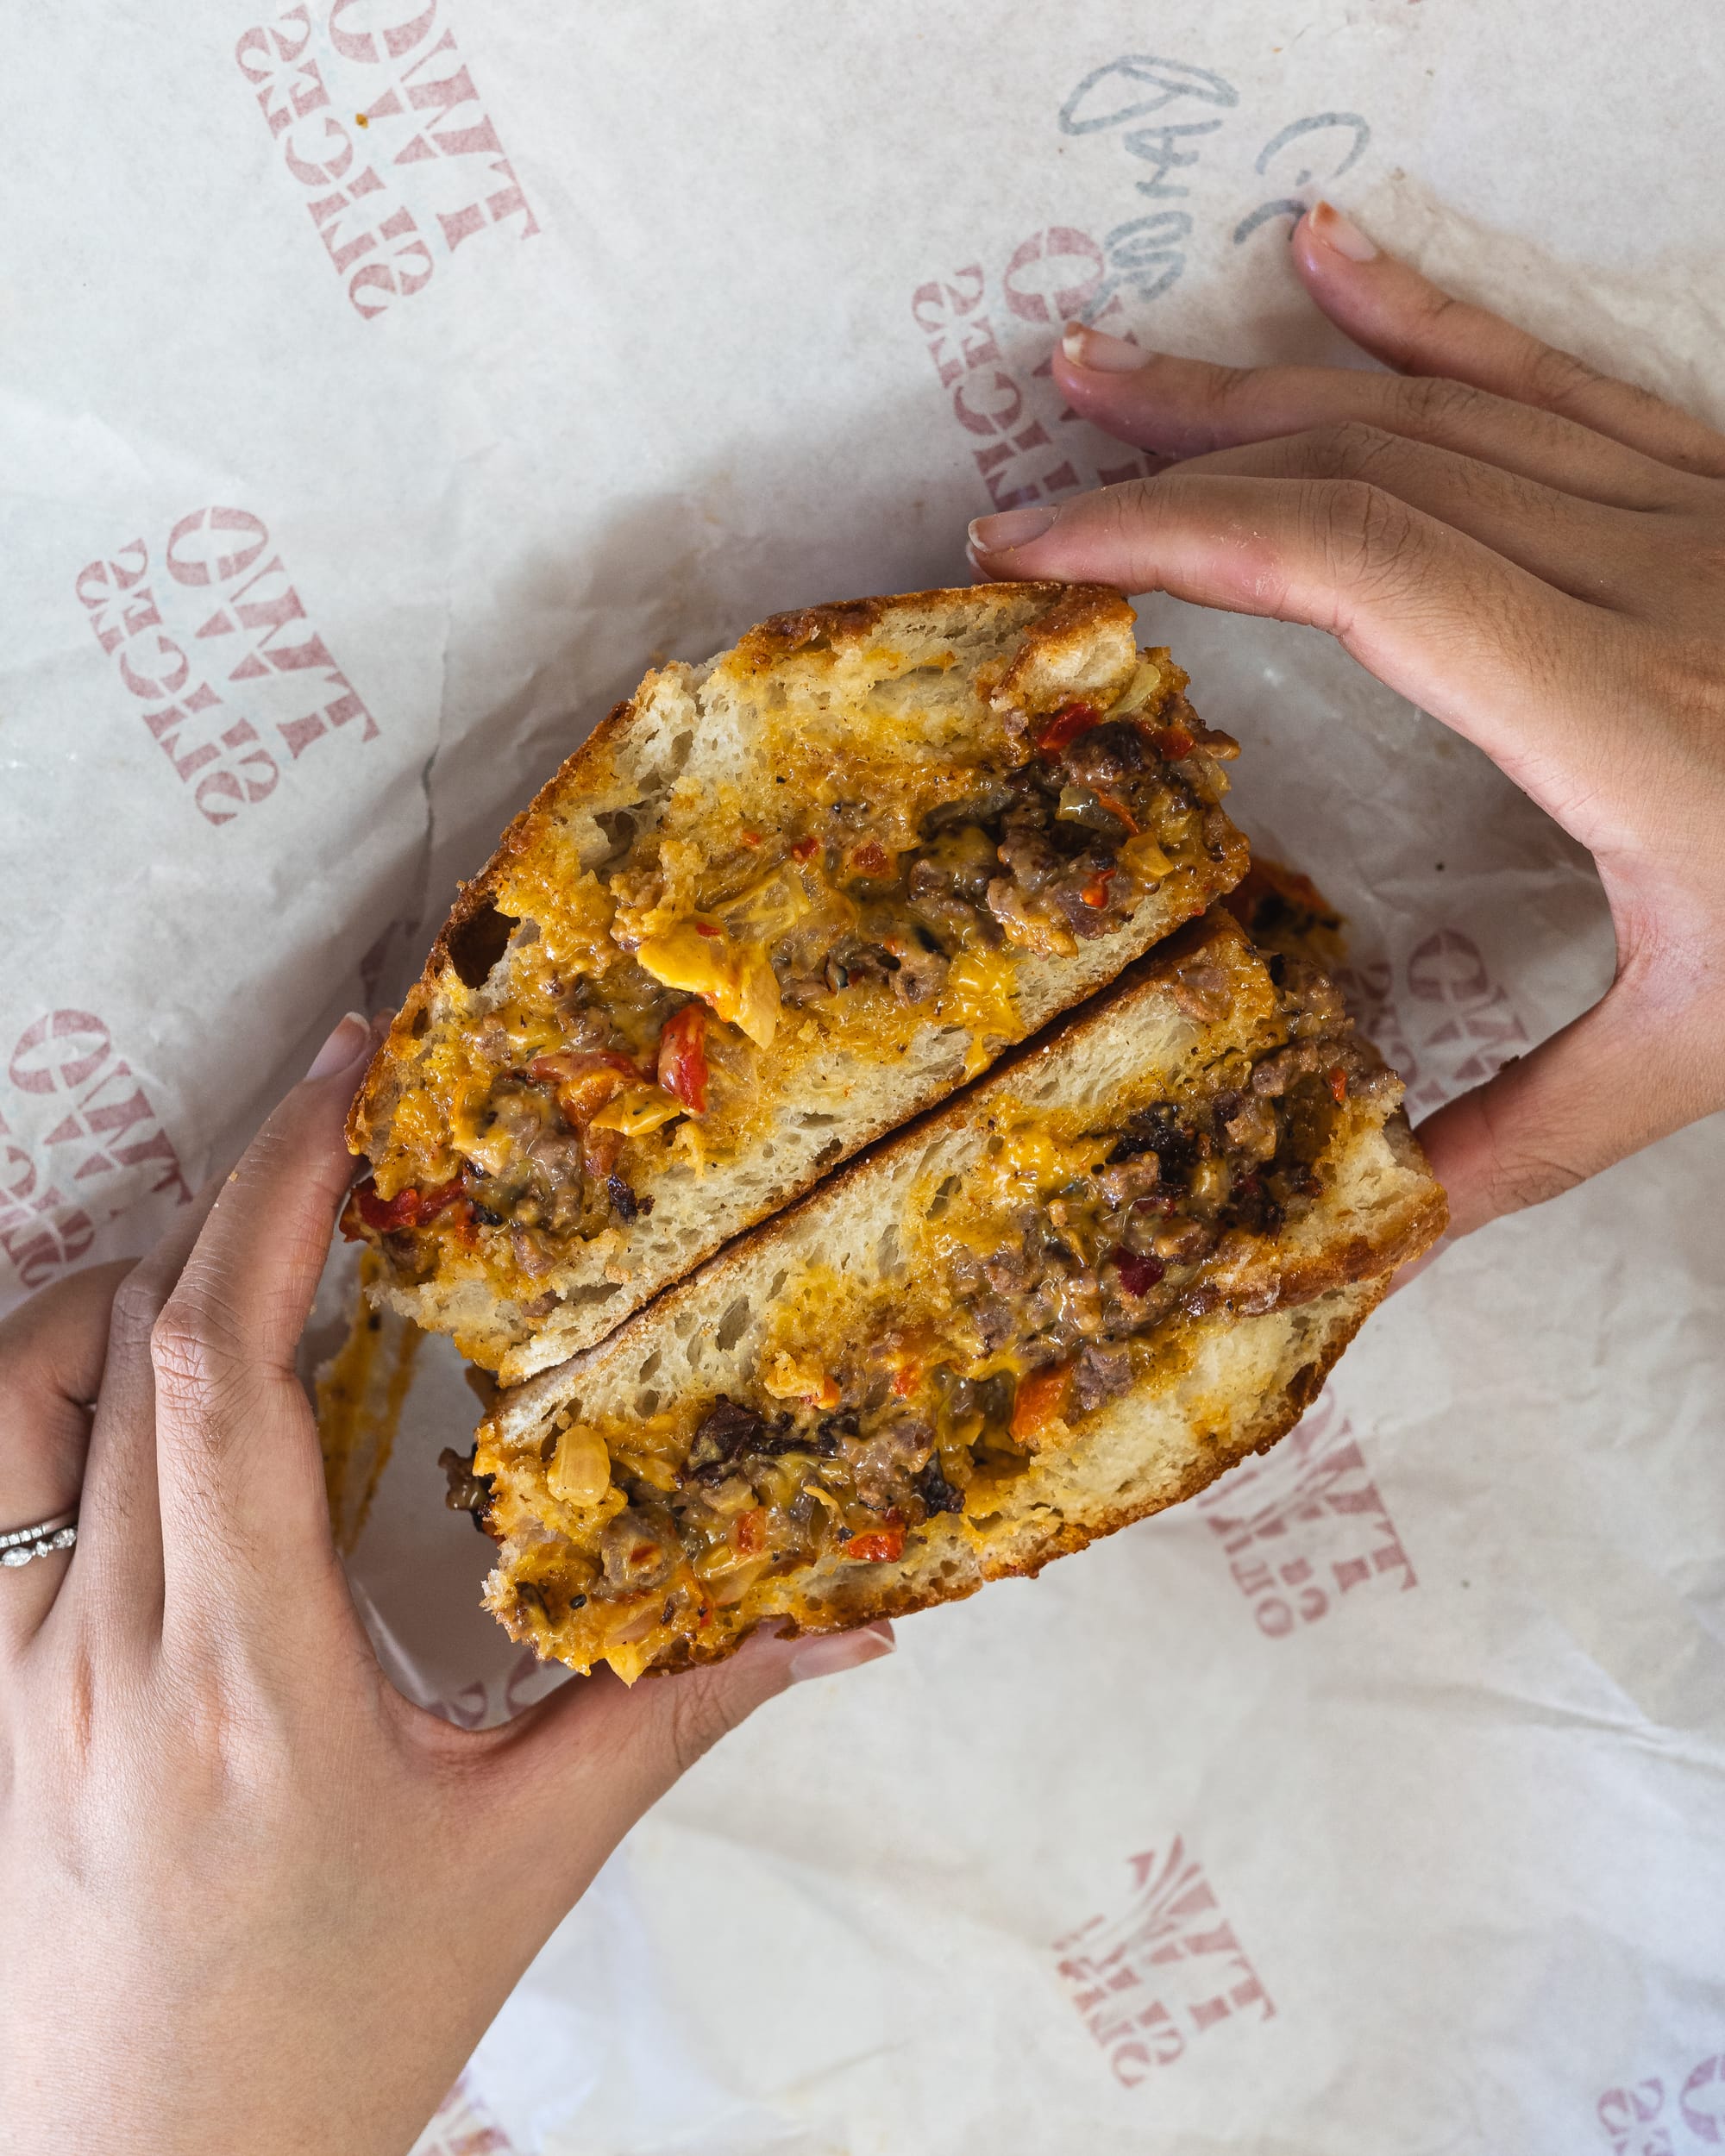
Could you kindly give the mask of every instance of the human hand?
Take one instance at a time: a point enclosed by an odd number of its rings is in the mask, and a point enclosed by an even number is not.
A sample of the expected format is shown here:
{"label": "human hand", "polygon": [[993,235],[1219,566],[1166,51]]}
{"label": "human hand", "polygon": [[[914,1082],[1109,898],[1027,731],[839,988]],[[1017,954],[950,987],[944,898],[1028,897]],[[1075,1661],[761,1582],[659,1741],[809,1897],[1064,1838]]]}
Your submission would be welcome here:
{"label": "human hand", "polygon": [[1725,1102],[1725,436],[1664,402],[1447,295],[1321,204],[1295,228],[1292,259],[1319,307],[1395,373],[1291,366],[1237,369],[1160,354],[1075,325],[1055,358],[1055,379],[1075,410],[1105,430],[1169,460],[1157,477],[975,521],[972,561],[989,577],[1090,580],[1324,628],[1375,675],[1477,745],[1594,856],[1618,941],[1615,981],[1600,1003],[1534,1051],[1427,1119],[1420,1133],[1450,1199],[1452,1234],[1556,1194]]}
{"label": "human hand", "polygon": [[869,1660],[892,1645],[889,1626],[811,1642],[757,1637],[730,1663],[627,1690],[608,1673],[574,1682],[505,1727],[467,1733],[405,1702],[384,1679],[352,1604],[330,1536],[317,1432],[293,1357],[350,1171],[342,1125],[369,1044],[363,1020],[347,1018],[218,1192],[135,1267],[95,1267],[39,1295],[0,1326],[0,1528],[80,1509],[77,1546],[0,1575],[0,2147],[91,2156],[374,2156],[406,2150],[529,1961],[631,1824],[718,1736],[792,1681]]}

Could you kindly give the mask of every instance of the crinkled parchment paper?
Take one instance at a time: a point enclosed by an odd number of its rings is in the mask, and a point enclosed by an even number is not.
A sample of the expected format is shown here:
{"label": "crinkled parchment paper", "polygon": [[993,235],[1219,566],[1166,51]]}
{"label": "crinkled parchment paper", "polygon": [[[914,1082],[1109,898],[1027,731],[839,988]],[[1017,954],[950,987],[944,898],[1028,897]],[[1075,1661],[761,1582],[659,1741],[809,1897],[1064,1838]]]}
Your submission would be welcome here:
{"label": "crinkled parchment paper", "polygon": [[[1719,418],[1722,33],[1714,10],[1470,0],[815,8],[775,0],[234,0],[166,14],[98,0],[78,19],[28,10],[10,25],[12,182],[5,239],[0,876],[9,955],[0,998],[0,1292],[9,1300],[88,1258],[138,1250],[233,1153],[342,1008],[395,995],[505,819],[652,658],[701,655],[774,609],[961,579],[965,517],[1130,473],[1134,457],[1063,416],[1044,363],[1064,314],[1233,360],[1347,356],[1298,289],[1283,244],[1297,205],[1326,191],[1441,279]],[[1295,1437],[1206,1498],[1029,1582],[907,1622],[894,1660],[788,1695],[718,1748],[634,1834],[511,1999],[420,2148],[612,2156],[974,2151],[1705,2156],[1725,2135],[1725,1470],[1721,1467],[1721,1134],[1716,1122],[1452,1253],[1384,1308]],[[1205,716],[1241,736],[1238,812],[1266,848],[1311,870],[1350,916],[1355,994],[1424,1110],[1580,1011],[1609,977],[1609,924],[1586,862],[1471,750],[1367,679],[1319,635],[1148,601],[1145,638],[1172,643]],[[398,1682],[464,1720],[510,1712],[545,1684],[475,1607],[487,1545],[442,1507],[435,1452],[471,1426],[471,1398],[431,1342],[354,1563],[356,1586]],[[334,1344],[347,1290],[332,1269],[313,1345]]]}

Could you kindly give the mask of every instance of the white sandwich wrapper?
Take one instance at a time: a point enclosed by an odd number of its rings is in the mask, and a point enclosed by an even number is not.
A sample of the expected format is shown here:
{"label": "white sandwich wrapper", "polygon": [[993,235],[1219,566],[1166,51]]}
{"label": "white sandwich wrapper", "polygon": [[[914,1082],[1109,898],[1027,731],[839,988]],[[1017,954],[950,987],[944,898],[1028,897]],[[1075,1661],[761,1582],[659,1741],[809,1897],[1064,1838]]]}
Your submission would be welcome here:
{"label": "white sandwich wrapper", "polygon": [[[166,14],[94,0],[77,45],[53,10],[14,21],[1,511],[8,573],[0,901],[13,931],[0,1001],[0,1301],[149,1241],[240,1144],[344,1007],[397,994],[508,816],[652,659],[704,656],[770,611],[963,580],[965,519],[1141,472],[1142,460],[1065,417],[1044,363],[1065,315],[1195,354],[1358,362],[1300,291],[1283,244],[1298,206],[1326,192],[1439,279],[1719,421],[1719,27],[1697,0],[1631,17],[1597,1],[1371,0],[1314,9],[1271,0],[824,9],[775,0],[246,0]],[[1725,1476],[1720,1468],[1722,1162],[1716,1120],[1447,1254],[1376,1316],[1299,1432],[1205,1497],[1046,1573],[905,1622],[896,1658],[787,1695],[718,1747],[636,1832],[524,1978],[419,2146],[419,2156],[818,2156],[855,2152],[1705,2156],[1725,2142]],[[1422,1113],[1584,1009],[1610,977],[1609,923],[1586,860],[1474,751],[1371,681],[1320,635],[1148,599],[1140,630],[1190,670],[1197,710],[1245,743],[1231,808],[1266,850],[1309,870],[1350,918],[1353,993]],[[437,1449],[467,1442],[473,1404],[442,1344],[429,1342],[353,1575],[390,1671],[408,1693],[470,1722],[514,1711],[549,1683],[477,1608],[488,1545],[442,1507]],[[310,1350],[328,1350],[348,1291],[336,1259]]]}

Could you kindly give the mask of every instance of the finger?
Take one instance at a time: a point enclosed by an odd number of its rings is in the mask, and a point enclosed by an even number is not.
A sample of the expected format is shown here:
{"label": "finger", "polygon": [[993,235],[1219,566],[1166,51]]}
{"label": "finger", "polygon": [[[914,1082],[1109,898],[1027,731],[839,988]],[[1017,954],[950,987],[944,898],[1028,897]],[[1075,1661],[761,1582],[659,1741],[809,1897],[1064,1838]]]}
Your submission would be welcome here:
{"label": "finger", "polygon": [[1485,310],[1454,298],[1407,265],[1378,249],[1352,221],[1324,203],[1300,221],[1291,241],[1295,264],[1317,304],[1352,338],[1392,367],[1415,375],[1444,377],[1565,417],[1681,471],[1711,476],[1725,473],[1725,436],[1639,386],[1607,376],[1576,355],[1549,345]]}
{"label": "finger", "polygon": [[1669,611],[1693,612],[1692,599],[1670,571],[1664,532],[1647,517],[1582,500],[1473,459],[1358,422],[1347,421],[1306,432],[1213,453],[1181,464],[1182,473],[1284,479],[1347,479],[1366,481],[1476,541],[1557,589],[1591,603],[1665,619]]}
{"label": "finger", "polygon": [[[83,1483],[92,1410],[106,1354],[110,1311],[115,1290],[132,1267],[129,1260],[86,1269],[36,1294],[0,1324],[0,1532],[53,1521],[76,1512]],[[60,1588],[71,1553],[61,1551],[0,1570],[0,1650],[11,1651],[34,1634]]]}
{"label": "finger", "polygon": [[165,1625],[182,1608],[192,1627],[203,1625],[212,1603],[231,1611],[265,1604],[285,1614],[285,1597],[303,1596],[317,1574],[309,1557],[334,1576],[333,1545],[315,1426],[293,1360],[353,1167],[343,1140],[343,1119],[370,1050],[370,1028],[352,1013],[333,1032],[305,1080],[285,1098],[228,1178],[151,1333],[165,1570]]}
{"label": "finger", "polygon": [[104,1362],[92,1417],[72,1574],[54,1610],[94,1614],[110,1639],[150,1648],[158,1636],[162,1592],[162,1549],[157,1473],[154,1384],[150,1351],[151,1328],[178,1279],[221,1186],[213,1181],[175,1219],[145,1257],[129,1269],[116,1285],[109,1314]]}
{"label": "finger", "polygon": [[1449,1197],[1452,1239],[1504,1214],[1546,1200],[1725,1104],[1717,1044],[1725,1032],[1725,972],[1697,983],[1697,973],[1672,968],[1658,978],[1641,978],[1632,967],[1598,1005],[1528,1055],[1427,1119],[1417,1132]]}
{"label": "finger", "polygon": [[1319,429],[1352,424],[1377,429],[1481,461],[1527,480],[1597,503],[1629,510],[1660,509],[1692,498],[1692,481],[1675,476],[1668,465],[1568,418],[1493,394],[1463,380],[1382,373],[1367,370],[1286,366],[1239,368],[1150,351],[1105,333],[1071,324],[1056,354],[1053,371],[1072,408],[1106,432],[1167,458],[1184,460],[1219,449]]}
{"label": "finger", "polygon": [[[973,558],[985,576],[1107,582],[1130,592],[1160,590],[1197,603],[1324,628],[1380,680],[1479,745],[1520,785],[1596,853],[1618,849],[1659,827],[1665,768],[1646,754],[1645,729],[1631,699],[1621,617],[1576,603],[1469,538],[1363,481],[1277,481],[1176,471],[1045,506],[979,519],[970,527]],[[1600,680],[1624,680],[1625,694],[1601,699]]]}
{"label": "finger", "polygon": [[896,1643],[891,1623],[882,1620],[856,1630],[815,1639],[786,1639],[757,1631],[733,1657],[708,1667],[625,1687],[607,1671],[569,1683],[505,1728],[489,1733],[487,1814],[508,1815],[518,1861],[507,1868],[525,1877],[542,1921],[554,1924],[637,1820],[720,1738],[790,1685],[860,1666],[891,1653]]}

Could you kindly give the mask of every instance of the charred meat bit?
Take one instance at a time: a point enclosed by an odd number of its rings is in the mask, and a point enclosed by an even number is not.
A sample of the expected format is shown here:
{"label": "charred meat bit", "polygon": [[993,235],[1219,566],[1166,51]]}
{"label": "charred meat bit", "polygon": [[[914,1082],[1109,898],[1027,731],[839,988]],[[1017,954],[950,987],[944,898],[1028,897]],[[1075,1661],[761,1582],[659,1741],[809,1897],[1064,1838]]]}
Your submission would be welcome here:
{"label": "charred meat bit", "polygon": [[628,1224],[652,1211],[655,1201],[650,1196],[638,1197],[624,1177],[614,1169],[606,1179],[605,1188],[610,1202],[621,1219]]}
{"label": "charred meat bit", "polygon": [[899,955],[898,970],[893,978],[894,996],[902,1003],[915,1004],[937,996],[947,976],[948,960],[938,949],[931,951],[919,943],[908,938]]}
{"label": "charred meat bit", "polygon": [[728,1464],[750,1450],[766,1428],[765,1417],[757,1410],[720,1395],[696,1428],[688,1457],[690,1467],[698,1472],[715,1464]]}
{"label": "charred meat bit", "polygon": [[929,1424],[917,1417],[901,1416],[891,1420],[869,1440],[848,1440],[850,1445],[860,1445],[852,1471],[860,1501],[872,1509],[884,1512],[901,1501],[911,1480],[927,1463],[933,1449],[934,1433]]}
{"label": "charred meat bit", "polygon": [[944,1513],[961,1514],[963,1508],[963,1493],[947,1480],[938,1457],[932,1457],[916,1476],[914,1489],[926,1512],[931,1516]]}
{"label": "charred meat bit", "polygon": [[998,849],[999,859],[1021,892],[1032,896],[1061,873],[1066,863],[1052,843],[1045,828],[1045,811],[1025,807],[1013,810],[1003,820],[1002,834]]}
{"label": "charred meat bit", "polygon": [[673,1522],[658,1508],[629,1507],[608,1521],[599,1533],[599,1550],[603,1566],[605,1588],[613,1595],[632,1595],[662,1585],[683,1558],[683,1549]]}
{"label": "charred meat bit", "polygon": [[1048,895],[1071,933],[1081,940],[1092,940],[1109,933],[1118,924],[1107,916],[1106,893],[1100,907],[1089,895],[1094,872],[1087,871],[1079,877],[1063,881],[1054,886]]}
{"label": "charred meat bit", "polygon": [[1080,1413],[1088,1413],[1126,1390],[1131,1382],[1131,1361],[1127,1349],[1109,1350],[1092,1343],[1082,1348],[1073,1371],[1070,1398],[1072,1408]]}
{"label": "charred meat bit", "polygon": [[1157,1186],[1160,1173],[1159,1162],[1154,1151],[1147,1148],[1134,1156],[1105,1167],[1096,1177],[1098,1187],[1111,1207],[1120,1207],[1146,1194]]}
{"label": "charred meat bit", "polygon": [[1151,761],[1151,752],[1140,730],[1129,721],[1113,721],[1094,727],[1074,740],[1064,752],[1063,761],[1076,782],[1094,787],[1099,785],[1111,786],[1145,769]]}
{"label": "charred meat bit", "polygon": [[1231,1147],[1248,1161],[1261,1162],[1269,1159],[1275,1152],[1279,1133],[1276,1114],[1266,1100],[1256,1094],[1246,1096],[1221,1123]]}
{"label": "charred meat bit", "polygon": [[834,991],[865,980],[890,983],[899,967],[899,960],[881,947],[853,937],[845,938],[829,955],[825,973],[829,985]]}
{"label": "charred meat bit", "polygon": [[1170,987],[1177,1007],[1196,1022],[1209,1024],[1226,1018],[1233,1006],[1226,976],[1220,968],[1212,964],[1189,964],[1176,969]]}
{"label": "charred meat bit", "polygon": [[932,838],[957,824],[981,824],[1005,812],[1017,798],[1011,787],[1004,786],[938,805],[924,814],[921,827],[924,836]]}

